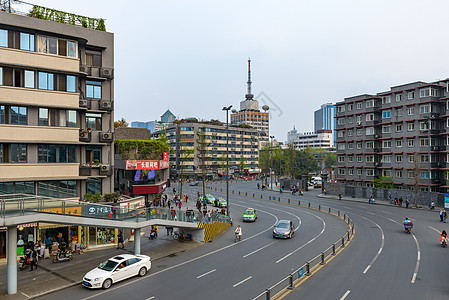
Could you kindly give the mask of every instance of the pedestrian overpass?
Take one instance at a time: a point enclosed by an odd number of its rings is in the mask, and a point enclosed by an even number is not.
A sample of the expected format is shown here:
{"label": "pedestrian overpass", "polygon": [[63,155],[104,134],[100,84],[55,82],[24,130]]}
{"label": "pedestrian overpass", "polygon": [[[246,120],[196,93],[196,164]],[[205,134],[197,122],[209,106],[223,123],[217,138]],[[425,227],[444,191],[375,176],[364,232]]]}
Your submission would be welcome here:
{"label": "pedestrian overpass", "polygon": [[149,208],[129,206],[120,206],[120,204],[108,204],[88,203],[77,200],[58,199],[26,194],[14,194],[10,195],[0,195],[0,227],[7,227],[7,294],[13,294],[17,292],[17,225],[40,222],[84,226],[117,228],[134,229],[134,254],[140,254],[141,229],[153,225],[183,228],[186,233],[192,234],[192,239],[199,241],[205,241],[204,223],[222,222],[229,223],[229,217],[222,216],[204,221],[201,215],[193,211],[186,213],[186,211],[176,210],[176,217],[172,217],[171,212],[168,208],[153,207]]}

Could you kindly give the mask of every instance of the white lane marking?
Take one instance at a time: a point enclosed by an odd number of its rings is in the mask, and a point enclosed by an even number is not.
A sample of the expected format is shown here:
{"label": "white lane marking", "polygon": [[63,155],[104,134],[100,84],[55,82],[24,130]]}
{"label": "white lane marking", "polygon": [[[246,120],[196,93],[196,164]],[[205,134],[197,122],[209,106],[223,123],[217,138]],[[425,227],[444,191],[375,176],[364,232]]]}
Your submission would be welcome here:
{"label": "white lane marking", "polygon": [[432,229],[438,233],[440,233],[440,231],[431,226],[427,226]]}
{"label": "white lane marking", "polygon": [[350,291],[349,289],[347,292],[346,290],[346,293],[339,299],[342,300],[343,300],[349,295]]}
{"label": "white lane marking", "polygon": [[153,296],[146,299],[147,300],[151,300],[155,298],[155,296]]}
{"label": "white lane marking", "polygon": [[216,269],[214,269],[212,270],[207,272],[203,274],[196,277],[198,279],[202,277],[210,274],[216,271]]}
{"label": "white lane marking", "polygon": [[305,211],[304,212],[316,217],[322,221],[323,225],[323,227],[320,233],[312,239],[310,240],[305,244],[293,251],[281,258],[275,262],[276,264],[282,261],[298,251],[315,240],[324,232],[326,227],[326,223],[322,218],[318,216]]}
{"label": "white lane marking", "polygon": [[376,215],[376,214],[368,211],[367,213],[372,215]]}
{"label": "white lane marking", "polygon": [[382,210],[382,212],[389,214],[393,214],[390,212]]}
{"label": "white lane marking", "polygon": [[414,284],[416,279],[419,268],[420,263],[420,259],[421,255],[420,246],[417,239],[413,233],[412,236],[414,238],[417,248],[418,253],[417,254],[417,260],[415,268],[414,273],[411,280],[411,284]]}
{"label": "white lane marking", "polygon": [[29,299],[30,298],[32,298],[30,296],[21,291],[19,292]]}
{"label": "white lane marking", "polygon": [[[123,287],[137,282],[146,278],[152,277],[187,264],[201,259],[222,251],[231,247],[235,246],[252,239],[268,231],[273,229],[271,225],[270,227],[258,233],[243,240],[238,243],[233,243],[223,247],[207,253],[191,259],[178,264],[156,272],[155,273],[147,274],[146,276],[121,284],[118,286],[109,288],[109,289],[87,297],[81,299],[86,300],[94,298]],[[279,219],[275,215],[263,210],[259,209],[259,212],[263,212],[270,215],[274,217],[276,221],[273,225],[277,223]],[[238,206],[245,207],[247,206],[236,204],[232,204]]]}
{"label": "white lane marking", "polygon": [[398,224],[400,223],[390,218],[387,219],[390,220],[390,221],[395,223]]}
{"label": "white lane marking", "polygon": [[249,277],[233,285],[234,288],[243,283],[252,278],[252,276],[249,276]]}
{"label": "white lane marking", "polygon": [[363,218],[373,223],[380,229],[381,233],[381,246],[373,259],[370,263],[365,269],[365,270],[361,273],[366,274],[371,267],[375,262],[383,250],[385,237],[384,234],[383,230],[380,226],[380,225],[371,220],[361,216]]}
{"label": "white lane marking", "polygon": [[275,243],[276,242],[273,242],[265,246],[251,252],[243,256],[243,258],[245,258],[264,249],[265,248],[266,248],[271,245]]}

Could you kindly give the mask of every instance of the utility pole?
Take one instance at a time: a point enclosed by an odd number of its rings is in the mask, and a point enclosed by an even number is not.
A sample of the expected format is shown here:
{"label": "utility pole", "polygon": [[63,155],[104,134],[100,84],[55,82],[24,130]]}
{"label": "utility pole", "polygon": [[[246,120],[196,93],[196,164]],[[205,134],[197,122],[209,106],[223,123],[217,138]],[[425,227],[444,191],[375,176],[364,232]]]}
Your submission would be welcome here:
{"label": "utility pole", "polygon": [[229,208],[230,203],[229,202],[229,120],[228,122],[229,111],[232,107],[232,105],[228,106],[230,107],[223,107],[222,111],[223,110],[226,111],[226,191],[227,211],[227,216],[230,217]]}

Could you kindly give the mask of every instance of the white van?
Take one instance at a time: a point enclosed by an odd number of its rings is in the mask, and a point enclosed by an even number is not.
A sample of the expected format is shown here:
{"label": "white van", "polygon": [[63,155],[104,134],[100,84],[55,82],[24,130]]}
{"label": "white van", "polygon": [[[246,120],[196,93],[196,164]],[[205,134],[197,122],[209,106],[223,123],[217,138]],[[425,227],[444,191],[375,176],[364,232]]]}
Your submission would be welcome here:
{"label": "white van", "polygon": [[311,181],[315,186],[321,186],[322,184],[322,178],[320,177],[313,177],[312,176]]}

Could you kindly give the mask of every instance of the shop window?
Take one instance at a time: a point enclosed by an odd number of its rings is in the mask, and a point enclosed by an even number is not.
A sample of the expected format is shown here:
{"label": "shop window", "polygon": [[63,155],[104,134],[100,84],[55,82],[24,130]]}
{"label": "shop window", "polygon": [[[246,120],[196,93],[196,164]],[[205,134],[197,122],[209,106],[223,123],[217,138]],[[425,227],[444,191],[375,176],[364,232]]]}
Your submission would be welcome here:
{"label": "shop window", "polygon": [[101,91],[101,82],[95,81],[86,81],[86,97],[88,98],[101,99],[102,94]]}
{"label": "shop window", "polygon": [[88,193],[95,194],[97,193],[102,194],[102,185],[101,178],[88,178],[86,181],[86,189]]}

